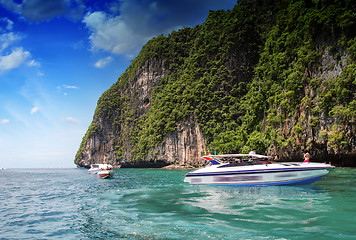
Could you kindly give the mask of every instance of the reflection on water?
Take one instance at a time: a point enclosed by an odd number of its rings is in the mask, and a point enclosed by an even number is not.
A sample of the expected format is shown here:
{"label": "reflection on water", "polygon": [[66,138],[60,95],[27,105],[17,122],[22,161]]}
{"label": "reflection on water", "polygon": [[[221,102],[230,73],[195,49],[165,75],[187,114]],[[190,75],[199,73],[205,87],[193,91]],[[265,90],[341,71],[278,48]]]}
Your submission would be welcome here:
{"label": "reflection on water", "polygon": [[231,188],[231,187],[218,188],[206,187],[197,189],[196,191],[205,191],[205,197],[196,197],[193,202],[190,198],[190,205],[207,210],[211,214],[222,220],[226,218],[231,220],[223,223],[232,226],[244,226],[244,229],[254,231],[261,228],[259,225],[264,223],[263,229],[271,227],[276,228],[290,225],[295,226],[296,224],[305,225],[316,220],[316,215],[328,210],[323,206],[328,206],[328,202],[330,198],[327,193],[319,190],[312,186],[295,186],[285,187],[276,186],[272,187]]}

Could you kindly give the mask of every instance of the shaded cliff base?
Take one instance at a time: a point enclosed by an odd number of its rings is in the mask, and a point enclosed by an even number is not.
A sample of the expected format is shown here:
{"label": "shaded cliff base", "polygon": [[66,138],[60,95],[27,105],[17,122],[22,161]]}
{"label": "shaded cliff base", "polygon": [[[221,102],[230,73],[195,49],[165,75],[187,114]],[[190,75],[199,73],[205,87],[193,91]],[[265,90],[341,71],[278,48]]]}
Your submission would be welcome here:
{"label": "shaded cliff base", "polygon": [[356,152],[353,152],[355,153],[336,155],[327,155],[325,159],[325,162],[329,162],[333,165],[339,167],[356,167]]}
{"label": "shaded cliff base", "polygon": [[[173,169],[177,169],[194,168],[199,166],[186,165],[172,164],[162,160],[157,160],[155,161],[149,161],[129,162],[121,162],[123,163],[117,162],[105,162],[109,164],[110,164],[115,168],[156,168]],[[80,161],[77,166],[80,167],[86,168],[90,168],[90,164],[88,162],[88,164],[83,161]],[[101,163],[100,160],[99,163]]]}
{"label": "shaded cliff base", "polygon": [[[157,161],[152,161],[146,162],[148,161],[132,162],[121,162],[111,163],[114,168],[153,168],[174,169],[184,169],[201,167],[206,165],[207,163],[200,166],[186,165],[172,164],[167,162],[163,160],[155,160]],[[311,162],[322,162],[329,163],[337,167],[356,167],[356,152],[348,154],[328,154],[315,156],[311,158]],[[295,158],[291,159],[281,159],[275,162],[301,162],[304,160],[301,158]],[[90,168],[90,165],[84,164],[84,161],[78,164],[79,167]]]}

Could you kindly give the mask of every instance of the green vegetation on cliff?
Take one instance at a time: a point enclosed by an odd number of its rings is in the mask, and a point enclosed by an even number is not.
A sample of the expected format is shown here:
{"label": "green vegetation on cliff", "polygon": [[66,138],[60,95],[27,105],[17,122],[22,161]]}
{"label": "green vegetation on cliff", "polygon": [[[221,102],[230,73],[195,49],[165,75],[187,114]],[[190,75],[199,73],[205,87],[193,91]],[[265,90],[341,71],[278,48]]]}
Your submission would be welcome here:
{"label": "green vegetation on cliff", "polygon": [[[100,118],[111,122],[113,128],[121,126],[119,131],[122,136],[115,140],[115,151],[119,159],[125,151],[131,151],[131,161],[147,159],[147,155],[154,156],[152,149],[163,141],[167,133],[176,131],[178,122],[192,120],[198,123],[210,147],[220,153],[248,152],[253,146],[260,152],[268,151],[275,154],[282,150],[293,150],[297,147],[306,148],[312,144],[325,144],[335,152],[348,150],[355,138],[352,127],[356,120],[356,40],[355,36],[356,22],[355,2],[351,1],[315,0],[266,0],[241,0],[231,11],[211,11],[205,23],[194,28],[186,28],[173,32],[168,36],[158,36],[147,43],[126,71],[110,89],[105,92],[99,100],[92,124],[84,138],[75,160],[79,160],[87,139],[96,129],[96,125]],[[135,117],[135,109],[130,109],[130,100],[124,94],[129,82],[146,62],[160,59],[169,70],[168,75],[163,77],[153,91],[149,110],[146,114]],[[320,60],[324,53],[329,53],[337,64],[329,65],[327,70]],[[329,129],[323,128],[320,122],[329,117],[336,119],[335,126]],[[324,77],[323,73],[340,67],[341,75],[334,77]],[[124,136],[130,143],[122,143]]]}

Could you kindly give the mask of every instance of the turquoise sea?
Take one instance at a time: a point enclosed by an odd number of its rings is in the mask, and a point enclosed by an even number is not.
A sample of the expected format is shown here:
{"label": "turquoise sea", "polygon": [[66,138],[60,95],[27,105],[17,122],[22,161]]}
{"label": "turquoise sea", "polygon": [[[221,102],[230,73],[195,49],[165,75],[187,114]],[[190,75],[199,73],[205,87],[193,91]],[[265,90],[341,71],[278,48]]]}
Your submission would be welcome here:
{"label": "turquoise sea", "polygon": [[10,169],[0,170],[0,239],[217,239],[356,239],[356,169],[348,168],[338,168],[314,184],[302,186],[241,187],[192,186],[182,181],[188,170],[136,169],[115,169],[114,179],[100,179],[89,174],[86,169]]}

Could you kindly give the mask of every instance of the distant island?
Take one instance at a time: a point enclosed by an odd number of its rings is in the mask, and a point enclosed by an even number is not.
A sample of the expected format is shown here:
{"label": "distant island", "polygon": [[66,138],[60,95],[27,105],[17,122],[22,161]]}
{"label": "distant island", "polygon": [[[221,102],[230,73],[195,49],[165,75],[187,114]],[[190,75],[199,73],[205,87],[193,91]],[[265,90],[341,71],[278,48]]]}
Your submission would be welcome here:
{"label": "distant island", "polygon": [[311,161],[330,162],[338,166],[356,166],[356,140],[355,133],[356,123],[356,9],[354,1],[270,0],[239,0],[232,10],[211,11],[204,23],[193,28],[184,28],[165,36],[161,35],[149,40],[128,68],[108,90],[104,92],[98,101],[92,122],[83,139],[74,161],[77,166],[87,167],[92,163],[106,162],[116,167],[161,167],[171,165],[186,167],[197,167],[205,164],[200,155],[219,153],[247,153],[253,149],[262,154],[275,156],[280,160],[302,161],[303,151],[307,150],[311,156]]}

